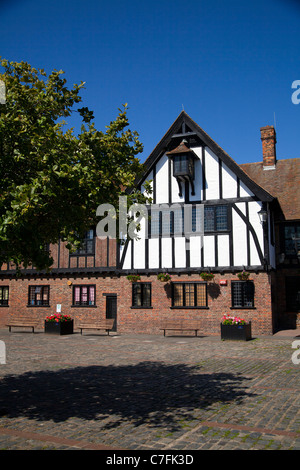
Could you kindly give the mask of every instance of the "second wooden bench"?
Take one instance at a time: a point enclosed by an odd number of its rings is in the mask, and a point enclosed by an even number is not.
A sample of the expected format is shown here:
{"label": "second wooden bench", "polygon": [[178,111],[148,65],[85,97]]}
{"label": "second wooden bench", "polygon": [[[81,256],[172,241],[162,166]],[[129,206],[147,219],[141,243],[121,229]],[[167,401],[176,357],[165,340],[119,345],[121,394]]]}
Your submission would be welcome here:
{"label": "second wooden bench", "polygon": [[171,323],[162,324],[160,329],[164,331],[164,336],[166,335],[166,331],[180,331],[184,332],[185,331],[194,331],[196,337],[199,330],[199,328],[195,327],[195,326],[183,321],[182,323],[178,323],[174,322],[175,323],[169,322]]}
{"label": "second wooden bench", "polygon": [[103,320],[98,321],[94,322],[90,322],[80,323],[75,327],[81,330],[81,336],[83,330],[87,329],[102,330],[106,330],[109,336],[109,332],[113,329],[115,319],[105,319]]}
{"label": "second wooden bench", "polygon": [[24,319],[16,319],[10,321],[5,325],[9,327],[9,332],[11,332],[11,328],[14,327],[20,327],[24,328],[27,327],[32,329],[32,333],[34,333],[34,328],[36,328],[38,322],[29,320],[27,321]]}

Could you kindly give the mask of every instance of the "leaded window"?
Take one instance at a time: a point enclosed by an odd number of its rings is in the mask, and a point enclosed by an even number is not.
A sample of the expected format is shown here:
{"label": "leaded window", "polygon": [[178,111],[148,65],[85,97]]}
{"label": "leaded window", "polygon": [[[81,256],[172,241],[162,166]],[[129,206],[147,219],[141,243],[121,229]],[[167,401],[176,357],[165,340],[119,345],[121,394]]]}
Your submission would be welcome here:
{"label": "leaded window", "polygon": [[96,289],[95,285],[78,285],[73,287],[73,306],[94,306],[95,304],[95,299]]}
{"label": "leaded window", "polygon": [[186,283],[180,283],[176,282],[172,284],[172,307],[207,307],[207,284],[204,282],[194,283],[190,282]]}
{"label": "leaded window", "polygon": [[232,291],[232,308],[254,308],[254,285],[253,281],[232,281],[231,285]]}
{"label": "leaded window", "polygon": [[[203,205],[195,204],[186,206],[177,204],[164,207],[159,207],[159,204],[155,209],[151,209],[151,217],[150,221],[151,225],[151,237],[176,235],[179,236],[183,235],[185,230],[189,233],[202,233],[204,229],[204,232],[224,232],[229,230],[229,222],[228,205],[205,205],[203,210]],[[204,217],[204,228],[203,226],[203,215]]]}
{"label": "leaded window", "polygon": [[204,232],[215,232],[226,231],[229,229],[228,218],[228,206],[224,205],[220,205],[216,206],[205,206],[204,215]]}
{"label": "leaded window", "polygon": [[9,293],[9,287],[7,286],[1,286],[0,289],[0,306],[6,306],[8,305]]}
{"label": "leaded window", "polygon": [[284,252],[286,256],[290,257],[294,257],[297,255],[298,249],[296,249],[296,247],[295,238],[296,238],[300,239],[300,223],[296,223],[294,224],[288,224],[284,226]]}
{"label": "leaded window", "polygon": [[94,255],[95,251],[95,234],[94,229],[91,229],[86,232],[81,245],[75,252],[70,254],[72,256],[83,256]]}
{"label": "leaded window", "polygon": [[50,287],[46,285],[41,286],[37,286],[33,285],[35,286],[29,286],[28,301],[28,305],[31,306],[48,306],[49,304],[49,299]]}
{"label": "leaded window", "polygon": [[132,306],[135,307],[143,307],[147,308],[151,307],[151,283],[133,283],[132,288]]}

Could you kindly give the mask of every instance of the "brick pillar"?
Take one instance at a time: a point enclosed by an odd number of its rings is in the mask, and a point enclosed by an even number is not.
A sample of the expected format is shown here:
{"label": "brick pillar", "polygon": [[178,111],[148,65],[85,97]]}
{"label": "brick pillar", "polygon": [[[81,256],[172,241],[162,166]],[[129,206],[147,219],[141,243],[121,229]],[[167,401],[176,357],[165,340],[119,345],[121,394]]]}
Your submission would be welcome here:
{"label": "brick pillar", "polygon": [[276,162],[276,132],[273,126],[265,126],[260,129],[261,133],[262,146],[263,150],[263,167],[267,169],[275,166]]}

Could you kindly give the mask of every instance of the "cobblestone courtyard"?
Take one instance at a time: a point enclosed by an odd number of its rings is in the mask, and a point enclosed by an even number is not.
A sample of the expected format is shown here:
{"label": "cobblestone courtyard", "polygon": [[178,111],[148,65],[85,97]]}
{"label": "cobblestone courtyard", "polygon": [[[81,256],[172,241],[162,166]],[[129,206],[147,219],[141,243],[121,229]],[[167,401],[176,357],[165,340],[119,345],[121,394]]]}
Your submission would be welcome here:
{"label": "cobblestone courtyard", "polygon": [[60,449],[187,450],[263,449],[276,450],[300,450],[300,405],[299,384],[300,364],[292,363],[292,337],[257,338],[247,342],[221,341],[219,337],[204,337],[129,335],[108,336],[92,332],[62,336],[51,336],[39,331],[33,334],[20,329],[10,332],[2,328],[0,336],[6,347],[6,364],[0,364],[0,449],[45,450]]}

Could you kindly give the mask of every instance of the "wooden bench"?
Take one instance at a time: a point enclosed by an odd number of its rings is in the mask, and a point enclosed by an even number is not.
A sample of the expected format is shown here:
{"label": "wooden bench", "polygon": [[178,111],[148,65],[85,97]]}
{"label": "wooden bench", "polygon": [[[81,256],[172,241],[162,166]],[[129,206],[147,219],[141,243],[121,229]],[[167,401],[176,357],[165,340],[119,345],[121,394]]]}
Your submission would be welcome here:
{"label": "wooden bench", "polygon": [[94,323],[90,322],[82,323],[80,323],[75,327],[81,330],[81,336],[83,330],[88,329],[102,330],[106,330],[109,336],[109,332],[113,329],[115,319],[103,319],[105,320],[101,320]]}
{"label": "wooden bench", "polygon": [[37,327],[37,321],[33,321],[29,320],[27,321],[24,319],[18,319],[20,320],[15,319],[17,320],[12,320],[8,323],[5,325],[9,327],[9,332],[11,332],[11,328],[14,327],[25,327],[32,328],[32,333],[34,333],[34,328]]}
{"label": "wooden bench", "polygon": [[188,323],[189,322],[182,321],[184,322],[168,323],[162,325],[160,329],[164,331],[164,336],[166,335],[166,331],[183,331],[181,332],[188,331],[194,331],[196,337],[199,330],[199,328],[195,327],[195,326]]}

